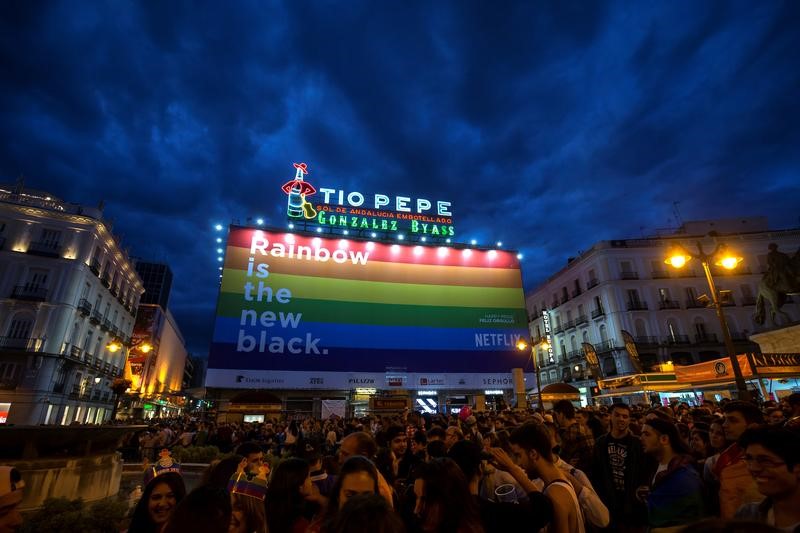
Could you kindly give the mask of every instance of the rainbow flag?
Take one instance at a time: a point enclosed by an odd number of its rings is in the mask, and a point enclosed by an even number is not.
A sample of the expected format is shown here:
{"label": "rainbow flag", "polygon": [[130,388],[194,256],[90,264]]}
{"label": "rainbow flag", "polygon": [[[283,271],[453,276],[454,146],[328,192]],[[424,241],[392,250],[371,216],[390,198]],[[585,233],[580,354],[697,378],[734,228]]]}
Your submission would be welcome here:
{"label": "rainbow flag", "polygon": [[208,368],[231,369],[359,372],[382,372],[399,366],[411,372],[510,372],[511,368],[524,366],[525,356],[516,349],[517,339],[529,337],[519,263],[515,254],[508,251],[464,250],[448,247],[380,243],[341,238],[318,237],[232,226],[229,233]]}

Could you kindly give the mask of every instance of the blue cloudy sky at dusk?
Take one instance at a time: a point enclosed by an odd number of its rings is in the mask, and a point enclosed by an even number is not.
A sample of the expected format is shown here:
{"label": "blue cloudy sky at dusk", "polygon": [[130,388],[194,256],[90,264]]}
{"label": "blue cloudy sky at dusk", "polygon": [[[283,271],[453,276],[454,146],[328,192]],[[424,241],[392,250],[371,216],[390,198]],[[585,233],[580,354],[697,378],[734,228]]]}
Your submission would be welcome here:
{"label": "blue cloudy sky at dusk", "polygon": [[800,1],[781,2],[461,2],[176,2],[3,2],[0,8],[0,182],[11,182],[23,174],[27,185],[76,203],[106,202],[106,212],[133,255],[170,264],[176,276],[170,304],[193,353],[206,354],[217,293],[217,267],[212,223],[262,216],[272,225],[284,226],[286,198],[278,187],[293,176],[292,161],[305,161],[316,184],[336,188],[452,201],[458,237],[488,243],[499,240],[524,252],[524,282],[530,288],[563,266],[566,258],[602,239],[632,237],[675,225],[672,203],[678,201],[683,220],[768,214],[773,228],[799,227],[800,185]]}

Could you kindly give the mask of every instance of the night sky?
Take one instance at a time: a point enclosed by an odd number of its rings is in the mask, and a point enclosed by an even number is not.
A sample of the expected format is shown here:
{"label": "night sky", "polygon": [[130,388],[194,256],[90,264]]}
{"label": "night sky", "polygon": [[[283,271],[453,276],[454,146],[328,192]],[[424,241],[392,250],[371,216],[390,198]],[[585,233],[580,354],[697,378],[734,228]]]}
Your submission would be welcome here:
{"label": "night sky", "polygon": [[171,307],[193,353],[207,354],[218,283],[213,223],[263,216],[269,225],[285,226],[286,197],[278,187],[294,175],[293,161],[305,161],[317,186],[451,201],[458,237],[522,249],[526,287],[531,288],[600,239],[634,237],[677,225],[674,201],[683,220],[768,214],[773,228],[798,227],[800,188],[800,2],[560,2],[299,2],[122,2],[104,2],[3,2],[0,8],[0,182],[11,182],[24,174],[26,185],[87,206],[105,200],[105,212],[133,255],[170,264],[175,274]]}

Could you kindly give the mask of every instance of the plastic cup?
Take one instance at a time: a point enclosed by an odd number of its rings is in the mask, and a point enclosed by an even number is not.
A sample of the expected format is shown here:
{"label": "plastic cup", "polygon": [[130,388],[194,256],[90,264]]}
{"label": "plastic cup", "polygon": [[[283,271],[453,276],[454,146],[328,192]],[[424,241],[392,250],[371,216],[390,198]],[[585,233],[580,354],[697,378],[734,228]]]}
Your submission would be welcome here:
{"label": "plastic cup", "polygon": [[495,493],[496,501],[500,502],[511,503],[517,503],[517,499],[514,485],[510,484],[502,484],[497,487],[494,492]]}

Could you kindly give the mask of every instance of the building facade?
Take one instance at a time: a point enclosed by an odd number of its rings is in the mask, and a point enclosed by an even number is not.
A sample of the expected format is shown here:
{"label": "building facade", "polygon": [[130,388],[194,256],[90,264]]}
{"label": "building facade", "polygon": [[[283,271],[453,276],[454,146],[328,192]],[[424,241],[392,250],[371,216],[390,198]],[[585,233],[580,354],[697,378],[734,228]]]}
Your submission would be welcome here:
{"label": "building facade", "polygon": [[141,300],[141,304],[153,304],[158,305],[163,309],[168,309],[169,298],[172,284],[173,276],[172,272],[168,265],[161,263],[148,262],[136,259],[135,267],[142,280],[145,290]]}
{"label": "building facade", "polygon": [[[711,296],[702,265],[696,260],[690,260],[680,271],[664,263],[671,246],[680,245],[690,252],[697,252],[698,241],[709,254],[719,242],[744,260],[732,271],[712,265],[712,273],[718,290],[723,291],[723,305],[735,350],[739,353],[758,351],[758,346],[747,338],[761,328],[753,318],[760,279],[767,268],[768,244],[777,243],[780,251],[792,255],[800,246],[800,230],[769,231],[765,217],[743,219],[689,222],[672,234],[656,237],[598,242],[526,296],[532,336],[536,340],[546,338],[545,320],[549,320],[552,354],[539,347],[535,351],[543,385],[556,382],[573,382],[587,398],[596,382],[590,376],[582,347],[583,342],[594,344],[604,378],[635,373],[621,336],[623,329],[634,336],[644,371],[657,371],[665,365],[683,365],[712,360],[726,355],[720,323],[713,308],[705,304]],[[794,320],[800,319],[798,305],[791,301],[782,308]]]}
{"label": "building facade", "polygon": [[0,412],[7,412],[5,422],[21,425],[87,423],[101,423],[109,418],[113,410],[114,396],[110,389],[114,379],[125,374],[126,350],[111,351],[108,347],[112,340],[124,344],[129,342],[143,285],[130,260],[102,216],[102,210],[65,202],[46,193],[17,187],[0,187],[0,361]]}

